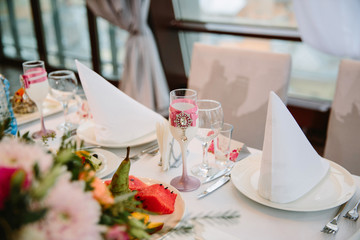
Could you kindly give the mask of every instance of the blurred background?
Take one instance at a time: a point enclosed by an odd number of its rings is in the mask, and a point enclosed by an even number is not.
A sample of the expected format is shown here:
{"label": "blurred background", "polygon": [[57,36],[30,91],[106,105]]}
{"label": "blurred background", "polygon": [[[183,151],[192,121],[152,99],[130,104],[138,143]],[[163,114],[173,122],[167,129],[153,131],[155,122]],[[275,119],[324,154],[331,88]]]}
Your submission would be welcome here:
{"label": "blurred background", "polygon": [[[289,98],[288,107],[314,146],[321,153],[325,138],[328,116],[335,89],[340,59],[320,52],[302,43],[298,31],[291,0],[151,0],[148,22],[154,34],[169,88],[173,89],[186,86],[191,60],[192,47],[195,42],[222,45],[233,45],[242,48],[292,54],[292,71],[288,94]],[[86,0],[0,0],[0,72],[11,81],[11,93],[15,92],[20,86],[18,75],[22,72],[21,63],[26,60],[39,59],[44,60],[48,71],[59,69],[75,69],[74,59],[78,59],[103,76],[117,87],[121,83],[126,41],[128,36],[127,32],[94,15],[86,5]]]}

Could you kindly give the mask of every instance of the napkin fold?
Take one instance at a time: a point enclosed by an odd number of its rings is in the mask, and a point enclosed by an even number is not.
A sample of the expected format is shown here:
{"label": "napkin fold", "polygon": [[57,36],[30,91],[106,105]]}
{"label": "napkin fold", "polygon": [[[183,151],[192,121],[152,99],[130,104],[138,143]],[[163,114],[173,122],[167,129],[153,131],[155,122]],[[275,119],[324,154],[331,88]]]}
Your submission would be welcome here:
{"label": "napkin fold", "polygon": [[259,194],[264,198],[277,203],[286,203],[291,202],[301,197],[315,187],[326,175],[329,169],[329,162],[321,157],[317,153],[309,142],[296,121],[278,96],[274,92],[270,92],[265,130],[264,144],[261,162],[258,190]]}
{"label": "napkin fold", "polygon": [[161,155],[161,162],[162,170],[167,171],[170,167],[170,146],[171,136],[169,128],[169,122],[165,119],[161,122],[157,122],[156,127],[156,131],[157,139],[159,147],[159,151]]}
{"label": "napkin fold", "polygon": [[75,60],[79,75],[93,118],[92,126],[97,143],[102,144],[121,144],[141,138],[152,133],[155,133],[156,123],[165,119],[159,114],[146,107],[133,99],[111,84],[102,77],[78,61]]}
{"label": "napkin fold", "polygon": [[172,135],[170,131],[170,127],[169,126],[170,124],[168,120],[165,119],[161,122],[157,122],[156,126],[156,130],[157,140],[159,146],[159,150],[161,157],[161,166],[163,171],[167,171],[171,168],[176,168],[180,166],[182,162],[181,150],[180,146],[175,140]]}

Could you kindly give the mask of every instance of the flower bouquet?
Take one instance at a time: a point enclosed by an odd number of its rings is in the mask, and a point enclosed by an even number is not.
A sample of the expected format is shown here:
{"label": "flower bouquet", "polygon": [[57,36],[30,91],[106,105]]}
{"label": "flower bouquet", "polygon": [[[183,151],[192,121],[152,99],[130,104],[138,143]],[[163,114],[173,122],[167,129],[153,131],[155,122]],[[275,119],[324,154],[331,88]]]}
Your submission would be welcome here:
{"label": "flower bouquet", "polygon": [[97,239],[148,239],[153,229],[149,229],[149,223],[142,218],[144,210],[139,208],[139,202],[134,198],[135,192],[128,191],[128,175],[130,167],[129,158],[123,161],[114,175],[111,183],[108,187],[104,182],[95,176],[95,171],[87,164],[83,164],[83,159],[76,154],[77,145],[63,137],[59,150],[51,152],[40,145],[35,143],[29,138],[27,133],[22,136],[8,136],[4,130],[9,126],[9,121],[0,122],[0,239]]}

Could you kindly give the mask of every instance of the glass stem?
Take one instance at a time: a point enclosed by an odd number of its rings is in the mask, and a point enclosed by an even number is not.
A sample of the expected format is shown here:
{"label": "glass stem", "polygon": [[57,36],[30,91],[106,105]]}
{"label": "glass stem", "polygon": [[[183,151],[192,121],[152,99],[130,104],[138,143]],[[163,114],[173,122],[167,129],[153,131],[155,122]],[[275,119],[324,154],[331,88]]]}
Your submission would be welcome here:
{"label": "glass stem", "polygon": [[66,101],[62,103],[64,113],[65,123],[65,127],[69,121],[68,120],[68,101]]}
{"label": "glass stem", "polygon": [[46,130],[44,122],[43,112],[42,103],[38,104],[36,104],[40,115],[41,131],[41,132],[45,134],[47,130]]}
{"label": "glass stem", "polygon": [[207,142],[203,142],[202,145],[203,154],[202,167],[203,169],[207,169],[209,168],[207,155],[208,151],[208,144]]}
{"label": "glass stem", "polygon": [[188,177],[187,171],[186,158],[187,148],[188,142],[186,141],[179,141],[179,143],[181,148],[182,160],[183,170],[182,179],[184,179]]}

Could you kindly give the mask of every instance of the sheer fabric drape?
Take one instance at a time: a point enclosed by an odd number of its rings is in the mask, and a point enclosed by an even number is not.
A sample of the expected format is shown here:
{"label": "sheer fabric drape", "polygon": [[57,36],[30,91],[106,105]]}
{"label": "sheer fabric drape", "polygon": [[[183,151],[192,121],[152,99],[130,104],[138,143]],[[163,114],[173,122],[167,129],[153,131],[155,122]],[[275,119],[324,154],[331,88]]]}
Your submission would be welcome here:
{"label": "sheer fabric drape", "polygon": [[95,15],[102,17],[111,23],[129,32],[129,37],[126,44],[126,55],[124,65],[124,70],[121,84],[121,88],[125,93],[146,106],[161,113],[166,113],[169,102],[169,91],[164,73],[161,64],[155,41],[152,33],[147,23],[150,0],[87,0],[88,5]]}
{"label": "sheer fabric drape", "polygon": [[356,59],[360,59],[360,0],[348,0],[344,1],[338,0],[294,0],[293,5],[300,34],[302,41],[323,52],[340,57],[346,57]]}

